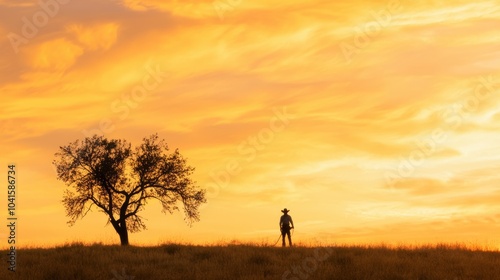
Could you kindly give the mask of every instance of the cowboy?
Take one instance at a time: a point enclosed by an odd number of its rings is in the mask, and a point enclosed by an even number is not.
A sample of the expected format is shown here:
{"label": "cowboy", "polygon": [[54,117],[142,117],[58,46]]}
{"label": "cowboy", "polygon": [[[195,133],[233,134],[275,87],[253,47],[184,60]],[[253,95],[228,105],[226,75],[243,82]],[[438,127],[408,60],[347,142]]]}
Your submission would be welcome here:
{"label": "cowboy", "polygon": [[294,228],[292,217],[288,215],[289,209],[288,211],[286,207],[285,209],[280,211],[284,213],[281,217],[279,224],[282,236],[282,246],[284,247],[286,246],[285,241],[285,235],[288,235],[289,245],[289,246],[293,246],[292,245],[290,230]]}

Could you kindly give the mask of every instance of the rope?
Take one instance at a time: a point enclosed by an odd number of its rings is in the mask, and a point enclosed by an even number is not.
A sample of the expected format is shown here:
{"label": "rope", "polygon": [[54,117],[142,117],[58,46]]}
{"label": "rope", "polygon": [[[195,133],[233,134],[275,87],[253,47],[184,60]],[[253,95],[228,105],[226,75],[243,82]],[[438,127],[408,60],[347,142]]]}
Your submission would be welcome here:
{"label": "rope", "polygon": [[[277,240],[274,244],[273,247],[277,245],[280,240],[282,236],[282,235],[281,231],[280,234]],[[292,228],[292,230],[290,234],[290,237],[292,237],[294,233],[294,228]]]}
{"label": "rope", "polygon": [[273,247],[277,245],[281,238],[282,235],[281,232],[277,240],[274,244]]}

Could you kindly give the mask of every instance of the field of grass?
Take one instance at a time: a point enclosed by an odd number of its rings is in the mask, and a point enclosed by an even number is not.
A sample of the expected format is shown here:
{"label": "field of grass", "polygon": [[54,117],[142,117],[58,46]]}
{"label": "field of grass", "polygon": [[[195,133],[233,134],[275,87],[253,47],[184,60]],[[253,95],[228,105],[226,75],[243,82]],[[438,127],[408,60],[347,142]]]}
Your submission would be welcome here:
{"label": "field of grass", "polygon": [[447,245],[426,246],[414,248],[401,248],[350,246],[316,247],[299,247],[287,248],[252,245],[237,245],[201,246],[170,244],[153,247],[130,247],[95,245],[72,244],[48,249],[22,249],[17,251],[17,268],[15,273],[7,271],[8,264],[3,261],[5,267],[0,275],[0,279],[44,279],[48,280],[99,279],[115,280],[166,279],[218,279],[222,280],[245,279],[419,279],[447,279],[451,280],[474,279],[500,279],[500,252],[484,251],[457,246]]}

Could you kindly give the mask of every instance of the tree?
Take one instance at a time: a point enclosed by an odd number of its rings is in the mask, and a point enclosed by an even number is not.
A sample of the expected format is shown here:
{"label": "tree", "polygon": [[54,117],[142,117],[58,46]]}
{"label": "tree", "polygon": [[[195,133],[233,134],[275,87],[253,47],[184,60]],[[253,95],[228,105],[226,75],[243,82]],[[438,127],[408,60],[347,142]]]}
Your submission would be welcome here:
{"label": "tree", "polygon": [[72,227],[78,219],[83,218],[94,206],[100,211],[107,215],[108,220],[120,237],[121,245],[129,245],[128,232],[136,232],[147,228],[139,214],[149,200],[156,200],[160,202],[164,213],[168,212],[172,214],[175,210],[179,210],[178,203],[182,202],[185,218],[189,225],[199,220],[199,213],[198,208],[201,203],[206,203],[205,190],[198,188],[190,178],[195,168],[186,165],[186,160],[182,157],[177,149],[169,154],[169,149],[165,141],[159,139],[156,133],[147,138],[144,138],[141,145],[132,150],[131,145],[124,140],[107,139],[102,136],[87,137],[82,141],[78,140],[60,148],[53,163],[57,169],[57,177],[75,191],[66,189],[62,200],[69,218],[68,224]]}

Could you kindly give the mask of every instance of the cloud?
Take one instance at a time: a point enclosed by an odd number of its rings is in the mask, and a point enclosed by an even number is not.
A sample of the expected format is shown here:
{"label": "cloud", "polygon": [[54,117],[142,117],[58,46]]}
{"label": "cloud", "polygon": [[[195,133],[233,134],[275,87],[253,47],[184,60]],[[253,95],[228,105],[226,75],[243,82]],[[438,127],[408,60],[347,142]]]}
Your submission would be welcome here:
{"label": "cloud", "polygon": [[35,5],[32,0],[21,0],[17,1],[5,0],[0,0],[0,5],[10,7],[31,7]]}
{"label": "cloud", "polygon": [[406,190],[409,194],[414,195],[422,196],[429,195],[438,194],[449,191],[449,188],[447,189],[445,184],[439,180],[426,178],[410,178],[408,179],[400,180],[393,185],[396,190]]}
{"label": "cloud", "polygon": [[130,9],[136,11],[147,11],[151,9],[167,12],[175,16],[183,17],[196,18],[215,18],[215,13],[213,5],[214,1],[202,0],[192,0],[186,1],[170,0],[166,1],[158,0],[119,0],[121,4]]}
{"label": "cloud", "polygon": [[38,69],[50,71],[64,71],[71,67],[84,52],[83,48],[69,40],[60,38],[44,42],[29,49],[27,53],[27,63],[35,69]]}
{"label": "cloud", "polygon": [[68,32],[74,35],[81,44],[86,48],[90,50],[108,50],[116,41],[118,34],[119,25],[115,23],[105,23],[92,26],[85,26],[78,24],[72,24],[67,27]]}
{"label": "cloud", "polygon": [[[302,221],[322,220],[335,225],[346,238],[376,234],[390,239],[399,233],[430,240],[434,235],[424,230],[466,230],[474,233],[470,225],[478,224],[485,233],[491,232],[485,221],[497,210],[497,163],[500,159],[498,96],[496,92],[463,114],[458,115],[472,99],[482,77],[498,78],[498,9],[493,1],[448,1],[422,2],[400,1],[402,8],[390,15],[391,20],[362,47],[357,42],[366,25],[387,11],[389,1],[224,1],[174,1],[146,0],[100,1],[91,0],[68,2],[28,43],[21,46],[19,54],[2,56],[0,70],[0,125],[4,141],[0,152],[17,161],[36,178],[26,178],[25,187],[47,190],[47,196],[59,197],[60,193],[48,187],[57,185],[47,160],[59,146],[84,136],[82,131],[97,128],[102,120],[111,120],[115,129],[105,136],[126,139],[134,143],[156,131],[173,147],[179,147],[197,169],[195,179],[204,187],[214,182],[210,172],[223,172],[229,160],[237,160],[243,169],[207,208],[211,218],[204,222],[228,227],[229,235],[238,234],[245,226],[224,224],[219,218],[228,208],[239,209],[257,225],[270,209],[289,203]],[[384,172],[395,169],[433,135],[438,128],[447,135],[415,170],[412,175],[401,179],[392,190],[385,187]],[[237,149],[240,145],[269,126],[275,108],[285,108],[294,116],[289,125],[261,149],[252,161]],[[22,16],[31,17],[39,8],[34,1],[2,2],[0,31],[20,33]],[[133,90],[157,69],[165,75],[162,82],[142,98],[133,98]],[[348,64],[340,46],[344,42],[355,46],[355,53]],[[5,36],[0,42],[1,51],[12,50]],[[318,225],[310,235],[318,234],[329,226]],[[257,214],[247,214],[252,206],[264,208]],[[429,212],[434,217],[432,221],[421,221]],[[31,192],[30,199],[38,198],[41,193]],[[158,226],[160,236],[168,229]],[[144,234],[152,241],[158,236]],[[57,209],[48,204],[45,209]]]}

